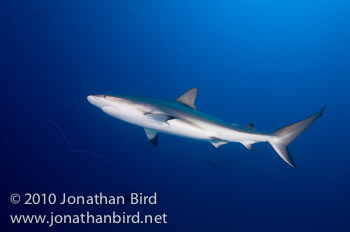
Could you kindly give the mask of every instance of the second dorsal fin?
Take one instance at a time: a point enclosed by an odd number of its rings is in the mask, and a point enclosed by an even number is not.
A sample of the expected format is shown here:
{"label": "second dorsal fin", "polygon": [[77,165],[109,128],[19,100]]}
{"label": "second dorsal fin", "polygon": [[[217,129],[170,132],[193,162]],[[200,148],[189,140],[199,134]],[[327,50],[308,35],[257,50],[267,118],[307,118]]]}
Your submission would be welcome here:
{"label": "second dorsal fin", "polygon": [[186,92],[178,98],[175,100],[182,103],[194,109],[197,109],[194,104],[198,90],[198,88],[192,88]]}
{"label": "second dorsal fin", "polygon": [[246,126],[246,127],[253,130],[257,130],[254,128],[254,123],[251,123]]}

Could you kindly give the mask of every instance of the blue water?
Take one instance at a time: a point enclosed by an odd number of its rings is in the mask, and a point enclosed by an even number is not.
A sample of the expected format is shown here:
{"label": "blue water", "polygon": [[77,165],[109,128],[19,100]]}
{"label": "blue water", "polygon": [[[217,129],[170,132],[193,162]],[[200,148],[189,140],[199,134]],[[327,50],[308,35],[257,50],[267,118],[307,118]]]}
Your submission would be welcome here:
{"label": "blue water", "polygon": [[[107,213],[113,210],[157,214],[168,213],[168,224],[136,225],[57,225],[49,229],[53,231],[327,231],[349,231],[350,161],[348,148],[349,132],[350,22],[348,1],[333,0],[269,1],[135,1],[1,1],[0,6],[0,22],[1,127],[2,231],[48,231],[48,225],[22,224],[10,224],[9,214],[79,213],[89,210],[95,213]],[[217,150],[209,143],[160,134],[158,148],[153,147],[146,138],[143,129],[112,118],[91,105],[85,98],[90,94],[129,94],[174,99],[192,87],[199,87],[196,105],[199,110],[218,118],[241,125],[255,123],[256,129],[268,132],[311,115],[327,105],[324,116],[289,146],[297,166],[296,170],[283,162],[268,144],[256,144],[251,152],[239,144],[230,143]],[[148,194],[158,191],[158,204],[154,206],[62,206],[10,204],[9,198],[12,193],[68,193],[74,195],[90,195],[101,192],[107,195],[121,195],[136,191]],[[75,152],[86,149],[91,152]],[[218,164],[213,169],[211,162]]]}

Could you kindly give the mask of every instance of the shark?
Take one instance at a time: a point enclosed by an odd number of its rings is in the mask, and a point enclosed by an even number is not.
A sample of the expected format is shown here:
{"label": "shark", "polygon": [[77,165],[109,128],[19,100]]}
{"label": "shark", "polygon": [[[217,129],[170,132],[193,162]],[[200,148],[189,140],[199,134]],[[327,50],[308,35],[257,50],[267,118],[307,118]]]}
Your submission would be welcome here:
{"label": "shark", "polygon": [[264,142],[269,143],[279,156],[292,167],[296,167],[295,163],[289,151],[288,146],[293,141],[316,121],[324,112],[325,106],[318,112],[309,117],[276,130],[271,133],[262,132],[255,129],[253,124],[243,126],[227,122],[208,115],[197,110],[195,104],[198,88],[192,88],[174,100],[166,100],[155,98],[139,96],[123,95],[108,95],[100,94],[87,96],[87,100],[93,105],[97,107],[110,116],[143,128],[149,141],[156,147],[158,144],[158,134],[162,133],[209,142],[217,148],[230,142],[235,142],[240,143],[248,149],[253,150],[252,144]]}

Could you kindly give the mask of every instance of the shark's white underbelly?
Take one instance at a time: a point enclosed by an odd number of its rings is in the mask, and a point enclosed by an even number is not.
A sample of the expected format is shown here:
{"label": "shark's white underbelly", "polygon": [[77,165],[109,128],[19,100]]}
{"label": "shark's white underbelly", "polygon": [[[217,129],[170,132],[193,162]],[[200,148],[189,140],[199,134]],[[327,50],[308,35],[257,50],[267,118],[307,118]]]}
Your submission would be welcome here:
{"label": "shark's white underbelly", "polygon": [[189,122],[177,119],[173,119],[166,121],[161,122],[157,120],[153,120],[152,117],[146,115],[139,111],[134,110],[122,109],[115,109],[117,108],[107,106],[102,108],[103,111],[111,116],[132,124],[145,128],[169,134],[190,138],[194,139],[205,140],[211,140],[211,136],[212,138],[214,134]]}
{"label": "shark's white underbelly", "polygon": [[122,109],[116,109],[116,108],[107,106],[102,108],[104,112],[114,117],[132,124],[159,132],[165,133],[169,134],[193,139],[209,141],[216,140],[221,140],[230,142],[251,143],[266,141],[266,136],[262,135],[249,133],[245,133],[240,131],[231,129],[219,124],[212,123],[205,121],[188,121],[181,119],[176,118],[165,121],[154,120],[152,117],[141,112],[136,110]]}
{"label": "shark's white underbelly", "polygon": [[158,131],[165,133],[194,139],[203,140],[208,140],[208,141],[212,140],[213,134],[211,131],[205,130],[205,128],[201,128],[194,124],[181,120],[178,119],[168,120],[168,126],[164,125],[163,127],[158,129]]}

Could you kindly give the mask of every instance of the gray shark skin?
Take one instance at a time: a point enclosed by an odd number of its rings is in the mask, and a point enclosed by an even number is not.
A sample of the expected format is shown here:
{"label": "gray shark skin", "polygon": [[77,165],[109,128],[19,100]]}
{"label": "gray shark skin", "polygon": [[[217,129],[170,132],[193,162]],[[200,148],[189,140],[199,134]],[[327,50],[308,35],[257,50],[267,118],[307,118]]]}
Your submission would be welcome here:
{"label": "gray shark skin", "polygon": [[288,150],[288,145],[317,120],[323,113],[325,106],[317,113],[303,120],[281,128],[271,133],[265,133],[257,131],[252,124],[245,126],[241,126],[220,120],[198,111],[194,104],[198,89],[192,88],[174,101],[163,100],[149,97],[127,96],[121,95],[117,96],[101,95],[89,95],[87,98],[90,103],[101,109],[107,114],[111,116],[124,121],[144,128],[148,138],[153,145],[157,146],[158,142],[158,133],[165,133],[182,137],[206,141],[210,142],[217,148],[229,142],[237,142],[242,144],[251,151],[253,143],[265,142],[269,143],[283,160],[293,167],[296,166]]}

